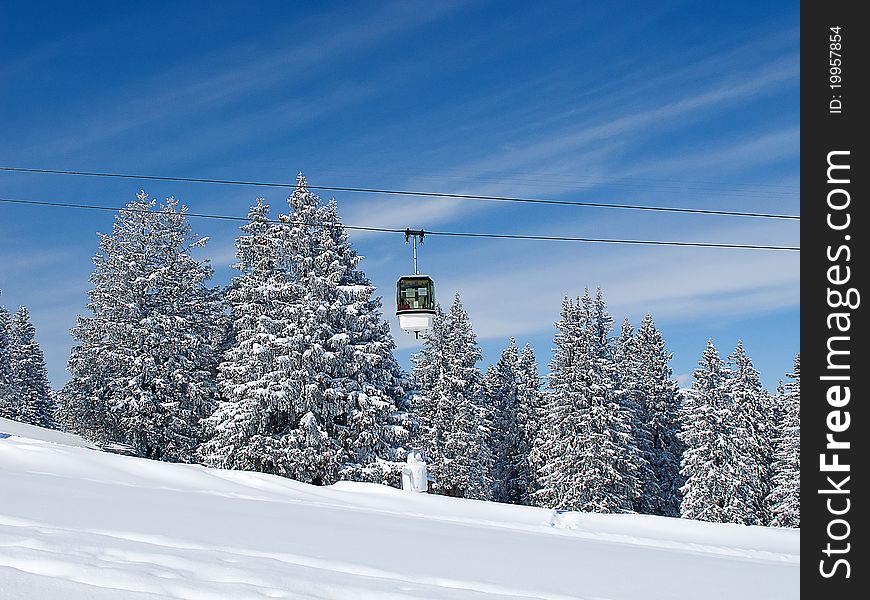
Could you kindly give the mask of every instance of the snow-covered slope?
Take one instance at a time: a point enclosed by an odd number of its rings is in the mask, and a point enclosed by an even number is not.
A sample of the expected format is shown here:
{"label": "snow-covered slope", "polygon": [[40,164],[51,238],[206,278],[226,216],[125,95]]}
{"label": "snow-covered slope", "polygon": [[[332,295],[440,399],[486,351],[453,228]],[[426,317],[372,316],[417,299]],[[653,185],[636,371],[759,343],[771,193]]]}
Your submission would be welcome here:
{"label": "snow-covered slope", "polygon": [[0,431],[14,434],[0,440],[0,599],[227,599],[298,598],[339,599],[445,598],[711,599],[798,598],[798,532],[789,530],[710,524],[658,517],[567,513],[406,493],[381,486],[345,483],[323,489],[272,476],[160,463],[87,449],[79,438],[0,421]]}
{"label": "snow-covered slope", "polygon": [[95,445],[76,435],[48,429],[0,417],[0,437],[13,436],[56,443],[69,446],[88,448],[96,448]]}

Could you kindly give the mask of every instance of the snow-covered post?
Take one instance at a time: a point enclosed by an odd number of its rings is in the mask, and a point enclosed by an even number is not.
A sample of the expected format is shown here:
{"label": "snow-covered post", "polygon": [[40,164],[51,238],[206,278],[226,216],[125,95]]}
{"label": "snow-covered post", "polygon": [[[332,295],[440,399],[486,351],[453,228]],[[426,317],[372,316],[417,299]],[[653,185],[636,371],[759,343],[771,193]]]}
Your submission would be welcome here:
{"label": "snow-covered post", "polygon": [[424,493],[428,492],[428,483],[429,479],[427,467],[419,452],[410,452],[407,457],[407,464],[401,469],[402,479],[402,489],[409,492]]}

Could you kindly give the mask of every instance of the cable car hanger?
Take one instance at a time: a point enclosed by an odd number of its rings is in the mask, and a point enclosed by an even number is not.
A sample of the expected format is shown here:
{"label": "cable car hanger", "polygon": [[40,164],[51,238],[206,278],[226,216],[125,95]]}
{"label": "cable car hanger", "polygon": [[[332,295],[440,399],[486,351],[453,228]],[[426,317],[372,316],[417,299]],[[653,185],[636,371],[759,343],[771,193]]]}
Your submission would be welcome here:
{"label": "cable car hanger", "polygon": [[421,245],[424,243],[425,234],[425,230],[411,230],[407,227],[404,234],[405,236],[405,244],[408,244],[411,238],[413,238],[413,260],[414,274],[418,275],[417,260],[417,242],[418,238]]}

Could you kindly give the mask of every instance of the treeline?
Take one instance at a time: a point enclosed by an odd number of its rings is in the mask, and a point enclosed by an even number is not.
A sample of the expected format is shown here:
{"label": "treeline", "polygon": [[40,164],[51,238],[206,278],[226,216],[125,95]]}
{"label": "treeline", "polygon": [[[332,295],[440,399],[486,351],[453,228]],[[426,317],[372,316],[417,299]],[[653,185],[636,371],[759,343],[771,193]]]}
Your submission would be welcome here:
{"label": "treeline", "polygon": [[[323,205],[300,174],[286,213],[271,217],[269,207],[259,198],[237,240],[238,275],[226,290],[208,287],[212,269],[192,254],[208,240],[193,235],[183,208],[171,199],[159,205],[142,193],[117,215],[111,234],[100,235],[86,316],[78,316],[69,364],[70,380],[58,394],[60,426],[102,444],[123,444],[134,454],[148,458],[272,473],[323,486],[342,479],[398,485],[401,466],[409,450],[423,450],[434,479],[430,491],[453,496],[594,512],[632,512],[751,524],[799,526],[799,360],[791,382],[772,397],[763,389],[742,344],[723,362],[710,341],[690,390],[681,391],[673,379],[664,339],[648,315],[635,332],[627,320],[617,335],[601,293],[564,300],[547,377],[542,382],[531,346],[519,349],[513,339],[496,364],[482,374],[478,366],[481,356],[471,322],[458,295],[447,312],[440,309],[408,376],[394,359],[395,346],[374,288],[363,272],[332,201]],[[9,358],[22,343],[0,342],[0,398],[3,412],[25,397]]]}
{"label": "treeline", "polygon": [[289,212],[271,220],[268,206],[259,198],[237,242],[238,275],[226,291],[206,286],[213,271],[191,254],[208,240],[194,236],[182,208],[172,199],[159,206],[143,193],[117,215],[112,235],[101,235],[88,306],[91,316],[78,317],[69,367],[71,379],[61,392],[61,420],[69,428],[99,442],[127,444],[139,456],[169,461],[200,462],[211,466],[274,473],[318,485],[343,479],[397,483],[399,461],[411,437],[403,375],[393,355],[394,345],[372,285],[358,267],[360,258],[352,248],[336,213],[335,202],[322,205],[301,176],[289,200]]}
{"label": "treeline", "polygon": [[773,395],[765,391],[742,343],[723,361],[710,340],[689,389],[680,390],[672,375],[663,337],[648,314],[636,332],[627,319],[616,336],[601,290],[564,300],[545,386],[539,382],[534,354],[528,345],[520,353],[513,340],[485,376],[475,367],[481,356],[470,322],[457,295],[448,313],[437,312],[434,324],[414,362],[412,381],[416,392],[412,404],[419,426],[416,440],[431,462],[434,491],[445,495],[581,511],[649,514],[756,525],[799,527],[799,441],[800,362],[797,356],[790,382]]}

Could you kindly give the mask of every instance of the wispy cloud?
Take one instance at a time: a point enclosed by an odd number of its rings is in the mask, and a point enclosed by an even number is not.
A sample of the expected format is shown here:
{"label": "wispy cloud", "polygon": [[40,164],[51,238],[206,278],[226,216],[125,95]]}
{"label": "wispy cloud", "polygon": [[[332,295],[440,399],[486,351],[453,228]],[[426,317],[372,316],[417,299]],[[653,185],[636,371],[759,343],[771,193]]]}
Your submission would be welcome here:
{"label": "wispy cloud", "polygon": [[784,82],[797,79],[799,72],[799,65],[789,60],[768,67],[764,70],[753,74],[743,74],[738,81],[730,81],[724,84],[720,83],[693,95],[652,107],[647,107],[635,112],[604,119],[598,118],[599,123],[587,124],[555,136],[492,156],[468,165],[465,169],[470,173],[483,173],[519,170],[528,165],[536,165],[553,156],[560,156],[588,145],[611,141],[615,139],[624,140],[644,129],[661,126],[683,119],[692,114],[736,101],[745,101],[771,90],[778,90]]}
{"label": "wispy cloud", "polygon": [[800,127],[787,127],[779,130],[762,132],[752,137],[744,137],[731,143],[724,143],[718,147],[705,148],[701,151],[682,153],[678,156],[668,157],[660,157],[641,163],[635,164],[623,174],[626,178],[655,174],[659,176],[663,174],[679,174],[694,173],[714,166],[718,177],[749,166],[756,167],[800,156]]}

